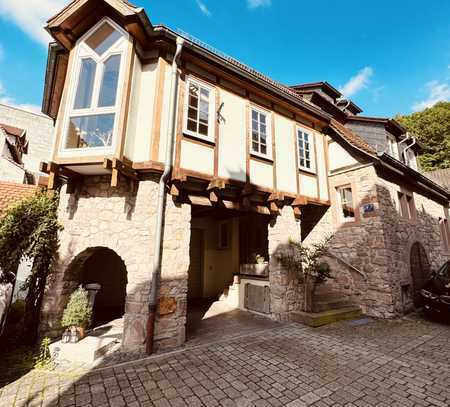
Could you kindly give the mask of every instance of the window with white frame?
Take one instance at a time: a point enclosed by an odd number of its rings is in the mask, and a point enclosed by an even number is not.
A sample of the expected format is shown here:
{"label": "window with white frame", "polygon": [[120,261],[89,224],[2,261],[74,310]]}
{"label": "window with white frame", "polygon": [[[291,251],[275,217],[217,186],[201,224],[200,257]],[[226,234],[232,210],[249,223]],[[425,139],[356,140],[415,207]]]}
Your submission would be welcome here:
{"label": "window with white frame", "polygon": [[271,158],[271,150],[270,117],[269,113],[259,109],[252,107],[251,110],[251,153],[268,158]]}
{"label": "window with white frame", "polygon": [[189,135],[206,139],[210,141],[214,141],[214,120],[215,98],[214,89],[202,83],[191,78],[189,78],[186,83],[185,117],[184,132]]}
{"label": "window with white frame", "polygon": [[83,37],[82,37],[77,45],[74,80],[71,89],[71,94],[65,124],[65,136],[61,151],[76,149],[106,153],[112,150],[116,142],[116,130],[120,107],[121,86],[127,49],[127,35],[120,27],[106,18],[100,22]]}
{"label": "window with white frame", "polygon": [[390,156],[398,159],[398,147],[396,139],[392,136],[387,136],[387,152]]}
{"label": "window with white frame", "polygon": [[343,222],[351,222],[355,221],[355,208],[352,188],[349,184],[344,186],[340,186],[336,188],[337,195],[338,201],[338,207],[340,220]]}
{"label": "window with white frame", "polygon": [[299,128],[297,130],[297,138],[298,158],[298,162],[299,168],[310,171],[315,171],[314,152],[314,139],[312,134]]}

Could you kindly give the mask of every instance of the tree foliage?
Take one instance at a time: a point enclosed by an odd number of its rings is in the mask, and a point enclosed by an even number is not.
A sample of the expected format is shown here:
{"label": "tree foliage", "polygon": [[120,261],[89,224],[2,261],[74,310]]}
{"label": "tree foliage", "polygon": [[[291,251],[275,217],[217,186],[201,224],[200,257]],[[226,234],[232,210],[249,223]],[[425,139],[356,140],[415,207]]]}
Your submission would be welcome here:
{"label": "tree foliage", "polygon": [[50,265],[56,256],[58,241],[58,231],[60,227],[57,220],[57,207],[58,203],[57,196],[49,197],[45,192],[41,191],[32,196],[25,198],[9,208],[0,220],[0,283],[12,283],[16,276],[19,263],[23,259],[32,260],[32,266],[30,275],[27,280],[24,288],[28,289],[26,301],[24,327],[33,338],[36,329],[40,306]]}
{"label": "tree foliage", "polygon": [[427,171],[444,168],[450,168],[450,102],[439,102],[432,107],[412,114],[403,116],[398,115],[394,118],[415,135],[424,146],[424,150],[420,157],[420,163],[423,170]]}

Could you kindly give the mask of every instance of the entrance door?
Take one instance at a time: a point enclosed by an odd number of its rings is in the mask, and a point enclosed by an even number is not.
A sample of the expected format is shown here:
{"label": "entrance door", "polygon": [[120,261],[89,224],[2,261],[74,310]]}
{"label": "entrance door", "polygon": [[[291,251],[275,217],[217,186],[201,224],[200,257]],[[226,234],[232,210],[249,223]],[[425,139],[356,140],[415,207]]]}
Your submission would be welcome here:
{"label": "entrance door", "polygon": [[430,267],[426,253],[424,248],[418,241],[412,245],[411,249],[410,258],[410,263],[413,285],[413,298],[414,304],[417,308],[422,305],[421,302],[420,291],[423,287],[430,275]]}
{"label": "entrance door", "polygon": [[188,299],[194,299],[201,298],[203,295],[203,230],[193,228],[191,231],[190,254],[190,264],[188,278]]}

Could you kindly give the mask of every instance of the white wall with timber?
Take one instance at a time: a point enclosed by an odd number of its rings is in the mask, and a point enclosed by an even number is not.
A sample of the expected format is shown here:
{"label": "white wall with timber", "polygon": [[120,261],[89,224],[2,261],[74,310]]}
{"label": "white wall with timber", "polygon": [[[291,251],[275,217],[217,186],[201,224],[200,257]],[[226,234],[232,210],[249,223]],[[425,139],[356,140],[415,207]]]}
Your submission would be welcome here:
{"label": "white wall with timber", "polygon": [[214,175],[214,148],[196,143],[192,141],[186,140],[182,140],[181,145],[181,160],[180,164],[181,168],[205,174],[210,175]]}
{"label": "white wall with timber", "polygon": [[157,63],[152,64],[142,65],[136,55],[135,61],[132,85],[130,105],[127,130],[125,144],[125,156],[129,159],[136,162],[150,160],[149,154],[151,147],[151,142],[153,119],[153,114],[156,90]]}
{"label": "white wall with timber", "polygon": [[247,103],[245,99],[225,90],[220,89],[220,103],[224,104],[221,112],[223,119],[219,127],[219,144],[218,173],[219,177],[241,181],[246,181],[246,106]]}
{"label": "white wall with timber", "polygon": [[316,198],[319,196],[318,191],[318,185],[316,176],[313,175],[299,174],[299,184],[300,194],[303,195],[314,198]]}
{"label": "white wall with timber", "polygon": [[274,130],[276,157],[275,163],[276,167],[277,185],[278,190],[285,192],[297,193],[297,179],[296,181],[297,168],[296,155],[295,126],[293,121],[278,114],[273,114],[272,117],[274,121]]}
{"label": "white wall with timber", "polygon": [[319,133],[315,133],[315,144],[317,161],[316,165],[316,169],[318,178],[319,186],[319,198],[323,200],[327,200],[329,199],[327,175],[327,167],[326,163],[327,158],[325,152],[325,140],[323,135]]}
{"label": "white wall with timber", "polygon": [[357,164],[359,162],[348,152],[338,143],[334,141],[330,141],[328,144],[329,158],[330,171],[338,170],[338,169],[346,167]]}

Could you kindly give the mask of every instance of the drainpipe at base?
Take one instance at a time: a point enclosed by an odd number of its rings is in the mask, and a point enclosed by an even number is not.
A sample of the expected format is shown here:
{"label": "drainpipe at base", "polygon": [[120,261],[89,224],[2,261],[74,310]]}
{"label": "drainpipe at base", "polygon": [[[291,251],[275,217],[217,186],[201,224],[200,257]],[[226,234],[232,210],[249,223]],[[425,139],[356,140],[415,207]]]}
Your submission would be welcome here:
{"label": "drainpipe at base", "polygon": [[159,187],[157,205],[157,218],[155,232],[155,241],[152,276],[148,307],[148,316],[146,334],[146,353],[151,355],[154,351],[154,341],[156,314],[157,312],[159,288],[161,276],[162,252],[162,246],[164,227],[164,218],[166,203],[166,189],[168,180],[172,170],[176,123],[176,113],[178,80],[178,60],[181,53],[184,42],[183,38],[177,37],[176,43],[177,45],[176,51],[172,62],[171,83],[168,130],[166,142],[166,153],[165,157],[164,170],[159,182]]}

